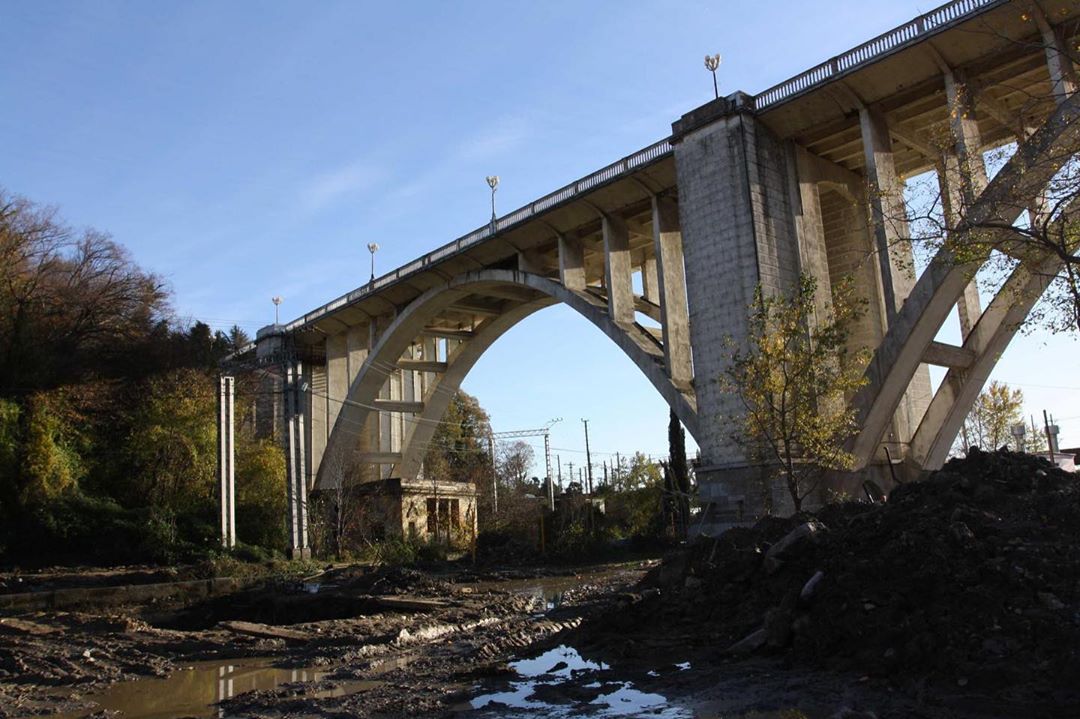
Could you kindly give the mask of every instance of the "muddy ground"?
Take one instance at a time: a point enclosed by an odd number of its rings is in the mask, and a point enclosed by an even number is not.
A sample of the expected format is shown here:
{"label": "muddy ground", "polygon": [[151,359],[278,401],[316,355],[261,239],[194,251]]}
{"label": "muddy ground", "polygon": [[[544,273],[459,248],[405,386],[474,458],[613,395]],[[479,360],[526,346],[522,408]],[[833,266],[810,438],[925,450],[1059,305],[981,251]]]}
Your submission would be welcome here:
{"label": "muddy ground", "polygon": [[[185,607],[128,606],[90,612],[60,611],[23,614],[0,621],[0,717],[62,716],[348,716],[371,717],[434,716],[717,716],[834,717],[851,708],[880,716],[954,716],[909,687],[869,681],[859,673],[823,673],[794,668],[770,656],[734,663],[703,635],[638,631],[597,641],[595,630],[655,599],[655,590],[637,586],[656,561],[574,570],[496,571],[478,573],[464,567],[436,572],[356,567],[337,569],[302,585],[281,581]],[[244,691],[242,666],[300,670],[279,672],[269,688]],[[231,699],[223,681],[198,686],[190,666],[227,671],[239,678]],[[179,706],[153,678],[186,675],[195,682],[183,688],[193,706]],[[139,687],[130,681],[141,679],[147,691],[116,694],[116,687]]]}

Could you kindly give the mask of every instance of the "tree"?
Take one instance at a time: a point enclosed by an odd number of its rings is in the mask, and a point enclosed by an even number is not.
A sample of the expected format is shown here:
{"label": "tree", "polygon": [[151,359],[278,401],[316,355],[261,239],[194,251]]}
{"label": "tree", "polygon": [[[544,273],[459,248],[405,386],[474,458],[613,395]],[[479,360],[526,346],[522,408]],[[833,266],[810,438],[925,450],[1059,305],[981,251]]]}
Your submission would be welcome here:
{"label": "tree", "polygon": [[617,492],[625,492],[652,486],[659,486],[662,482],[662,477],[660,465],[654,462],[646,455],[640,452],[637,452],[630,458],[625,470],[615,477],[611,483],[613,489]]}
{"label": "tree", "polygon": [[250,343],[250,336],[238,325],[234,324],[230,329],[228,333],[228,343],[231,351],[238,351],[246,345]]}
{"label": "tree", "polygon": [[451,481],[478,483],[485,480],[490,481],[491,458],[488,449],[488,438],[491,432],[489,417],[476,398],[466,392],[458,391],[454,396],[433,436],[424,461],[425,476]]}
{"label": "tree", "polygon": [[1007,444],[1014,444],[1014,439],[1011,432],[1014,425],[1023,424],[1023,394],[1021,389],[1013,389],[1004,383],[993,381],[977,398],[965,421],[961,440],[966,446],[962,448],[965,452],[972,445],[991,451]]}
{"label": "tree", "polygon": [[500,479],[505,486],[522,487],[528,483],[529,472],[534,462],[534,450],[529,444],[523,441],[517,441],[512,443],[501,445],[498,450],[498,466]]}
{"label": "tree", "polygon": [[286,466],[284,453],[280,445],[270,440],[253,438],[242,432],[237,443],[236,460],[236,517],[238,537],[243,543],[284,550],[287,538],[285,521],[286,507]]}
{"label": "tree", "polygon": [[7,194],[0,188],[0,391],[23,391],[48,388],[115,371],[167,313],[167,295],[162,279],[135,266],[125,249],[100,232],[93,230],[74,231],[59,220],[55,209],[38,206],[25,199]]}
{"label": "tree", "polygon": [[131,498],[140,503],[179,513],[208,508],[216,501],[217,430],[216,423],[216,400],[212,382],[206,374],[192,370],[179,370],[160,375],[146,381],[139,402],[132,408],[128,424],[130,431],[125,448]]}
{"label": "tree", "polygon": [[[854,459],[843,447],[856,430],[856,416],[845,400],[865,381],[861,375],[868,359],[866,353],[848,348],[849,327],[861,316],[865,302],[855,301],[848,282],[835,282],[828,316],[815,325],[817,284],[812,277],[803,276],[790,296],[766,296],[759,286],[749,309],[748,336],[744,346],[738,347],[731,341],[730,362],[723,381],[727,389],[739,397],[743,406],[742,416],[733,418],[739,428],[733,438],[752,456],[781,474],[796,511],[801,511],[803,501],[816,489],[826,471],[851,468]],[[773,510],[767,490],[764,510]]]}
{"label": "tree", "polygon": [[668,438],[669,444],[669,461],[666,466],[676,517],[676,530],[679,536],[686,536],[688,528],[689,516],[690,482],[685,443],[685,432],[675,412],[670,409],[669,416]]}

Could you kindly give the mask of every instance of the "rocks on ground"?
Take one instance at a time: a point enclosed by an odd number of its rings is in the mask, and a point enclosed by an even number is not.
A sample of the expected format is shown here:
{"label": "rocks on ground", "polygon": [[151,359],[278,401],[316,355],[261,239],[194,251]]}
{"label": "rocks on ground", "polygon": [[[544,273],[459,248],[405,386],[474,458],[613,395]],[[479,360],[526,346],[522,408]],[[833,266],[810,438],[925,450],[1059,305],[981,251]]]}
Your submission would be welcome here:
{"label": "rocks on ground", "polygon": [[817,513],[784,519],[766,518],[753,527],[732,529],[715,539],[703,540],[670,557],[644,583],[661,590],[659,596],[588,624],[581,630],[599,641],[605,636],[640,642],[647,636],[677,636],[733,654],[772,653],[813,666],[891,679],[937,683],[959,691],[1015,699],[1030,696],[1046,706],[1080,707],[1080,478],[1032,456],[1004,451],[987,453],[976,450],[923,480],[898,486],[885,503],[829,505]]}

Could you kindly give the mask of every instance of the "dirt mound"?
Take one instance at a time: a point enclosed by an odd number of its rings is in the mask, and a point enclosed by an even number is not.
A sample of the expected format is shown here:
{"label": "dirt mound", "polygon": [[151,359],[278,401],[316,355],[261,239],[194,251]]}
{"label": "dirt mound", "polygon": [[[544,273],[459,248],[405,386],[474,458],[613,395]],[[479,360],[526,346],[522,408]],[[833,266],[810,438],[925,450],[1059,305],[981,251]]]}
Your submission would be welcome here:
{"label": "dirt mound", "polygon": [[1080,703],[1080,478],[1032,456],[1004,451],[986,453],[975,450],[965,459],[955,459],[924,481],[902,485],[882,504],[846,503],[788,519],[767,518],[751,528],[736,528],[669,557],[645,582],[661,589],[659,596],[607,618],[609,631],[663,634],[695,626],[699,639],[730,653],[781,652],[819,666],[880,676],[925,677],[983,693],[1038,693],[1060,707]]}

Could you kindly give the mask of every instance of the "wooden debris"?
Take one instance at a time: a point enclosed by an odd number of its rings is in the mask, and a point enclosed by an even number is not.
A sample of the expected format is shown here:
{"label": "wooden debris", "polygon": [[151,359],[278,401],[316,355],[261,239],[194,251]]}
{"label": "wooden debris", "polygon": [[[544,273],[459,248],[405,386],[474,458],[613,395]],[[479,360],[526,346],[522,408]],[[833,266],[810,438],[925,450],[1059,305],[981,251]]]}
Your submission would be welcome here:
{"label": "wooden debris", "polygon": [[290,641],[309,641],[312,637],[307,633],[302,631],[252,622],[238,621],[222,621],[219,626],[235,633],[262,638],[279,639]]}
{"label": "wooden debris", "polygon": [[402,596],[378,596],[372,598],[380,608],[397,610],[428,611],[447,608],[452,605],[445,600]]}
{"label": "wooden debris", "polygon": [[0,630],[11,633],[37,636],[51,634],[62,631],[59,628],[45,625],[30,621],[16,618],[0,618]]}

